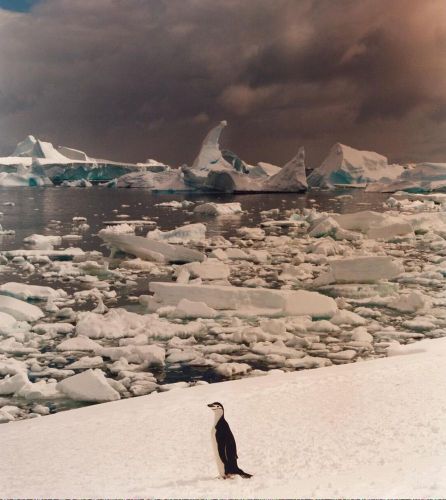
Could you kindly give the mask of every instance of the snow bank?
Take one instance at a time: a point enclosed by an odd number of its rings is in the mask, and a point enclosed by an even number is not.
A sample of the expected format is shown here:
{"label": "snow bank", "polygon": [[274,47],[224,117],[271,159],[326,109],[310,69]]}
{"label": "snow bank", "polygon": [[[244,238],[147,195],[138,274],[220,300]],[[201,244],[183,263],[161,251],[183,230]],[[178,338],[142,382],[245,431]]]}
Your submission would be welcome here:
{"label": "snow bank", "polygon": [[[444,339],[432,341],[432,349],[417,354],[288,374],[277,374],[197,387],[114,402],[0,426],[3,456],[27,457],[31,459],[3,461],[0,488],[4,497],[32,497],[65,498],[71,497],[240,498],[379,498],[442,498],[446,496],[446,430],[444,423],[446,365]],[[225,416],[236,438],[240,467],[255,475],[250,479],[218,480],[210,438],[213,416],[206,405],[216,400],[225,405]],[[76,436],[67,459],[66,436]],[[131,473],[123,474],[123,462]]]}

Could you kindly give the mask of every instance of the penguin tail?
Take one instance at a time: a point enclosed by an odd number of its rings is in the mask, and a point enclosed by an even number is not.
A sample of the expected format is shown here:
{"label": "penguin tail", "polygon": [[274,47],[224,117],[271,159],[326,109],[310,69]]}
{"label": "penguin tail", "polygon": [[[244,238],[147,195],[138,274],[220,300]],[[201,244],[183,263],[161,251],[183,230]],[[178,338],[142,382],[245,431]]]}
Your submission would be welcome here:
{"label": "penguin tail", "polygon": [[240,469],[239,468],[238,473],[242,478],[251,478],[252,476],[252,474],[247,473]]}

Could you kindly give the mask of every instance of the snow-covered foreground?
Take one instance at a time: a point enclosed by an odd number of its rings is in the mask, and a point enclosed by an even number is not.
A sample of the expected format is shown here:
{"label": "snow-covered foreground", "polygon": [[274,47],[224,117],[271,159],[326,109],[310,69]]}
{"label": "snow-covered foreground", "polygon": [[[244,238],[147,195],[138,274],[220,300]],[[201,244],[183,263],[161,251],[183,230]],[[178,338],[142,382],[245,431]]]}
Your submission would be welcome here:
{"label": "snow-covered foreground", "polygon": [[[252,497],[258,498],[326,497],[386,497],[437,498],[446,496],[446,339],[435,339],[397,348],[397,353],[409,355],[294,373],[274,373],[267,376],[220,383],[119,401],[0,426],[0,440],[2,444],[2,473],[0,477],[0,496],[5,497],[127,497],[215,498]],[[218,400],[226,407],[226,415],[237,440],[241,467],[255,476],[251,479],[218,480],[209,436],[214,416],[205,404]]]}

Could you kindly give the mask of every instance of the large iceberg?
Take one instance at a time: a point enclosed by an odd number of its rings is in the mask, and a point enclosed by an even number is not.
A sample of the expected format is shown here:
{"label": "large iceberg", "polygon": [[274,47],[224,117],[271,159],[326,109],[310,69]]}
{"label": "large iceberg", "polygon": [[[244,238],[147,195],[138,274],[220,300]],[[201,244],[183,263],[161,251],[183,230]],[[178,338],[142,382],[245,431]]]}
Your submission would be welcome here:
{"label": "large iceberg", "polygon": [[302,146],[296,155],[282,168],[269,165],[265,168],[266,163],[256,167],[251,167],[247,173],[244,173],[233,170],[222,169],[209,172],[205,185],[205,187],[211,190],[235,193],[254,192],[299,192],[306,191],[307,185],[305,166],[305,156],[304,149]]}
{"label": "large iceberg", "polygon": [[49,142],[42,141],[29,134],[23,141],[19,142],[11,156],[0,158],[0,185],[9,186],[38,186],[52,184],[60,184],[66,181],[73,181],[84,179],[95,182],[111,180],[131,172],[144,171],[150,167],[145,164],[139,165],[92,158],[82,151],[62,146],[56,148]]}
{"label": "large iceberg", "polygon": [[227,121],[222,121],[209,131],[202,143],[200,150],[191,167],[183,166],[182,171],[184,175],[185,182],[189,185],[195,188],[201,188],[205,187],[208,174],[213,171],[230,171],[234,169],[233,164],[225,160],[220,149],[219,141],[222,130],[227,126]]}
{"label": "large iceberg", "polygon": [[390,180],[384,180],[374,185],[368,186],[367,191],[382,192],[394,192],[398,191],[421,192],[442,191],[446,190],[446,163],[432,163],[427,162],[417,164],[404,170],[398,178]]}
{"label": "large iceberg", "polygon": [[184,175],[182,171],[178,169],[173,169],[169,167],[165,167],[164,171],[153,171],[151,170],[139,172],[132,172],[124,175],[118,178],[116,183],[116,187],[121,188],[142,188],[149,189],[153,191],[171,191],[175,192],[182,191],[191,191],[196,190],[191,186],[186,184],[184,180]]}
{"label": "large iceberg", "polygon": [[311,173],[308,177],[308,183],[310,187],[334,188],[339,185],[349,185],[365,187],[365,184],[370,183],[398,178],[404,172],[404,166],[393,164],[389,164],[386,157],[374,152],[364,151],[360,151],[339,143],[336,143],[331,149],[329,153],[320,166]]}
{"label": "large iceberg", "polygon": [[200,151],[191,167],[183,166],[184,177],[187,184],[196,188],[212,191],[236,193],[241,192],[301,192],[307,189],[304,148],[300,148],[298,154],[282,168],[266,163],[260,163],[256,166],[249,166],[228,150],[220,151],[219,140],[222,131],[227,124],[226,120],[221,122],[208,133],[203,142]]}

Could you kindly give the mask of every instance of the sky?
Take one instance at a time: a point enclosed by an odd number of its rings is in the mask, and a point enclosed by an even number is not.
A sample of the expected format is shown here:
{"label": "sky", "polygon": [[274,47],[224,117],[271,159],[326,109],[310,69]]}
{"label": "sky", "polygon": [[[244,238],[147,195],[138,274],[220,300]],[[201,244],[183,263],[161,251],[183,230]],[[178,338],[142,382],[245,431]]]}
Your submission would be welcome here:
{"label": "sky", "polygon": [[124,161],[142,161],[150,157],[176,166],[193,161],[205,132],[224,118],[229,124],[220,143],[251,164],[261,161],[282,165],[304,144],[307,154],[307,165],[316,168],[335,142],[387,155],[392,162],[446,161],[446,2],[442,0],[24,0],[0,0],[0,155],[12,154],[15,144],[30,133],[43,140],[84,150],[91,156]]}

